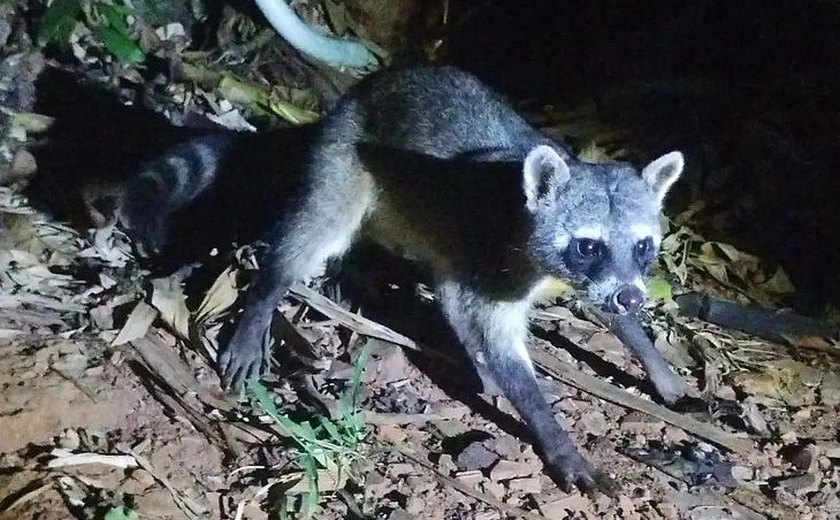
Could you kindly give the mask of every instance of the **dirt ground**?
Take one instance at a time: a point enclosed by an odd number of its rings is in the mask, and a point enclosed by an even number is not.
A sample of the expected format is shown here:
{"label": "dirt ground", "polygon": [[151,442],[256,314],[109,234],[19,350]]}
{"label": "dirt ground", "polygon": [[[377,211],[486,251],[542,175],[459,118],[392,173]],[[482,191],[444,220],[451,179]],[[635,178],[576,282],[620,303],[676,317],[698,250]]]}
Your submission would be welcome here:
{"label": "dirt ground", "polygon": [[[30,147],[44,134],[42,114],[35,113],[36,78],[43,68],[61,65],[36,48],[8,3],[1,5],[6,43],[0,67],[3,112],[0,202],[0,518],[160,519],[301,518],[309,506],[312,518],[451,519],[493,520],[507,518],[652,520],[773,519],[840,519],[840,345],[835,338],[810,336],[771,341],[714,325],[681,313],[673,297],[693,290],[775,309],[791,299],[794,290],[782,268],[722,241],[704,238],[697,230],[703,205],[689,205],[670,221],[651,286],[654,299],[642,314],[656,346],[691,387],[692,397],[670,408],[662,404],[631,353],[558,283],[535,310],[529,347],[546,397],[588,459],[619,482],[617,497],[563,491],[545,472],[528,431],[504,398],[482,393],[478,380],[436,316],[427,287],[406,269],[363,256],[339,276],[294,288],[274,317],[274,369],[263,385],[268,405],[255,390],[238,397],[222,392],[213,366],[218,344],[231,327],[252,262],[247,248],[162,277],[141,261],[119,227],[81,228],[32,208],[23,191],[40,167]],[[185,65],[176,78],[146,77],[135,69],[114,67],[83,35],[71,50],[89,77],[142,89],[171,120],[182,125],[197,114],[230,128],[249,128],[247,117],[266,118],[242,90],[204,86],[210,70],[251,87],[279,82],[278,77],[309,80],[305,87],[283,85],[264,94],[302,108],[294,117],[317,116],[316,104],[350,81],[295,58],[283,43],[239,47],[229,33],[247,26],[251,40],[258,31],[243,14],[225,11],[216,54],[187,55],[208,68],[200,74]],[[531,117],[549,132],[574,136],[582,157],[597,162],[632,144],[601,120],[591,103],[566,109],[548,107]],[[171,34],[143,32],[148,54],[172,59],[187,47],[173,27]],[[364,294],[336,289],[361,284]],[[270,116],[288,118],[288,105]],[[356,407],[345,407],[355,389]]]}

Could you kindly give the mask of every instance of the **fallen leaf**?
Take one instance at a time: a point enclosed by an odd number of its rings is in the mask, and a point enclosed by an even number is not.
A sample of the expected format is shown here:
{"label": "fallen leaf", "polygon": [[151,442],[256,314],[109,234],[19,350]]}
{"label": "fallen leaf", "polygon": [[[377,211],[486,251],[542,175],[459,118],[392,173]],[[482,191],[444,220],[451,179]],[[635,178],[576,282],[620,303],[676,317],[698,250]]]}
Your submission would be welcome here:
{"label": "fallen leaf", "polygon": [[118,346],[145,336],[148,330],[158,315],[158,311],[156,309],[140,300],[129,315],[128,319],[112,343],[112,346]]}

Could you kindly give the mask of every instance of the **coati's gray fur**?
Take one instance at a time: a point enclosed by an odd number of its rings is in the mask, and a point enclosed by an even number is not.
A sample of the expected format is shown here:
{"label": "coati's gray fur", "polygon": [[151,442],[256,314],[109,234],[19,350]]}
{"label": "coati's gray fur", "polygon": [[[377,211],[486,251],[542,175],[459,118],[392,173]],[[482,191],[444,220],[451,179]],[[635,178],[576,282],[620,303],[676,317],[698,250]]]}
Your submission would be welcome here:
{"label": "coati's gray fur", "polygon": [[[292,283],[319,275],[326,261],[344,254],[360,234],[428,264],[434,272],[437,298],[455,334],[465,346],[479,372],[493,379],[535,433],[550,468],[567,483],[591,489],[602,483],[557,422],[539,390],[525,345],[528,311],[547,275],[578,281],[594,301],[617,313],[632,313],[642,305],[645,295],[642,277],[656,256],[661,236],[659,222],[662,200],[683,169],[683,155],[674,151],[655,160],[640,172],[627,163],[589,164],[577,160],[567,148],[528,125],[513,109],[472,75],[450,67],[419,67],[375,73],[350,90],[311,131],[306,151],[298,161],[276,165],[274,175],[300,175],[300,189],[279,208],[264,239],[270,244],[231,341],[220,351],[219,368],[225,384],[236,387],[261,372],[267,355],[264,340],[273,312]],[[230,138],[201,137],[144,170],[126,191],[122,210],[125,223],[152,249],[161,249],[166,239],[165,213],[148,211],[150,207],[179,209],[214,181]],[[661,363],[661,373],[650,375],[665,386],[679,379]]]}

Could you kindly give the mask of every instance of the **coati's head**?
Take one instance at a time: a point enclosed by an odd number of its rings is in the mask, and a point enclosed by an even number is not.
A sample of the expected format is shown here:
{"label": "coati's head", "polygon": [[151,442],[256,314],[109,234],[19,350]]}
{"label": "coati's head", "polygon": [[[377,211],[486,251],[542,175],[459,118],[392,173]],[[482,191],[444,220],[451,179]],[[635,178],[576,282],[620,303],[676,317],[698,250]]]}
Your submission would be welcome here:
{"label": "coati's head", "polygon": [[664,197],[683,170],[684,160],[680,152],[671,152],[651,162],[640,172],[625,163],[590,164],[564,159],[550,146],[540,145],[527,154],[523,167],[523,183],[527,210],[533,218],[533,231],[529,246],[533,257],[549,274],[571,278],[582,283],[589,299],[613,312],[624,314],[637,311],[644,303],[646,292],[643,277],[656,256],[661,241],[660,214]]}

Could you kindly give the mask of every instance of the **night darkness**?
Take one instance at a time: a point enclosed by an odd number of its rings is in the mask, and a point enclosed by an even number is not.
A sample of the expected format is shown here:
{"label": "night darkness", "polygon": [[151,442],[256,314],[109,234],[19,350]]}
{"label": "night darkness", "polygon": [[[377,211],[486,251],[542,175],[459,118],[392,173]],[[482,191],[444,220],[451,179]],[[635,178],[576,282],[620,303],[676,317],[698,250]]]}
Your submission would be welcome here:
{"label": "night darkness", "polygon": [[[673,2],[544,2],[540,1],[468,3],[454,7],[465,22],[452,30],[449,58],[513,98],[573,104],[595,98],[602,113],[624,128],[650,155],[678,147],[689,157],[689,171],[671,202],[671,214],[700,199],[708,210],[701,214],[702,232],[710,237],[725,240],[783,265],[797,286],[797,301],[792,302],[801,312],[818,313],[826,302],[840,302],[840,277],[835,273],[840,257],[840,185],[836,165],[840,142],[840,112],[837,99],[840,68],[840,5],[832,2],[753,2],[702,1],[679,7]],[[648,85],[628,96],[624,85]]]}

